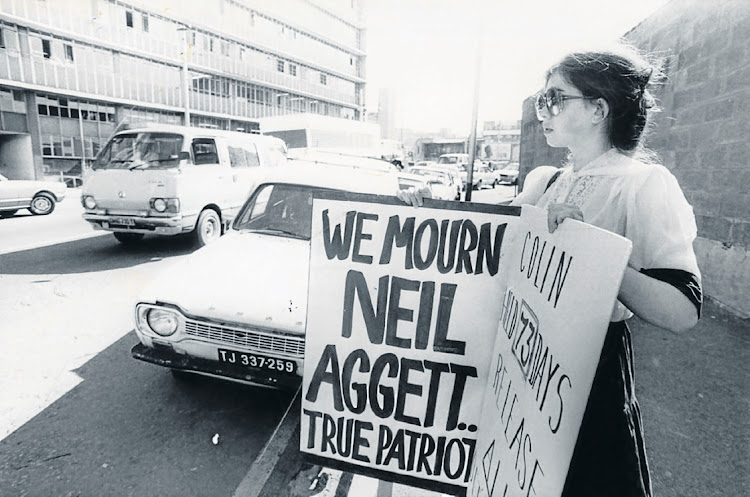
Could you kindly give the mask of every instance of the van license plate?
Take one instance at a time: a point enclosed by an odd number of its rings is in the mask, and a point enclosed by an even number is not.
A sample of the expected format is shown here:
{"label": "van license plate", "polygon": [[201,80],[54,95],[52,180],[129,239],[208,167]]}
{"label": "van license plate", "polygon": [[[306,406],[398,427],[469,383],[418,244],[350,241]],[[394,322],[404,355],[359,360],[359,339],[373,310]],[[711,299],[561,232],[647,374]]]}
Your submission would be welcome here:
{"label": "van license plate", "polygon": [[296,362],[278,358],[274,358],[256,354],[222,349],[218,349],[219,362],[243,366],[247,366],[281,373],[294,373],[296,369]]}
{"label": "van license plate", "polygon": [[111,226],[112,225],[133,226],[135,225],[135,221],[133,219],[129,218],[115,217],[116,218],[111,218],[109,222]]}

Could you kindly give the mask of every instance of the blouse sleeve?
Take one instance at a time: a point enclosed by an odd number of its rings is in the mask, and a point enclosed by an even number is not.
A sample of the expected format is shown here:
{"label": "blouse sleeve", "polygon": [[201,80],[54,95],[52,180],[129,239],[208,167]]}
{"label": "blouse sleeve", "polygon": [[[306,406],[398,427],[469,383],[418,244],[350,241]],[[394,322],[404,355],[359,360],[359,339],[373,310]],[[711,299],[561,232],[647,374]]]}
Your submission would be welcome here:
{"label": "blouse sleeve", "polygon": [[545,192],[548,182],[559,169],[553,166],[543,165],[535,168],[530,171],[525,178],[522,192],[517,195],[510,205],[518,206],[523,205],[536,205],[539,200]]}
{"label": "blouse sleeve", "polygon": [[630,263],[638,270],[647,269],[675,269],[692,273],[700,282],[700,275],[692,245],[697,233],[696,225],[692,208],[685,198],[675,177],[664,166],[652,165],[647,174],[634,182],[627,198],[626,236],[634,243]]}

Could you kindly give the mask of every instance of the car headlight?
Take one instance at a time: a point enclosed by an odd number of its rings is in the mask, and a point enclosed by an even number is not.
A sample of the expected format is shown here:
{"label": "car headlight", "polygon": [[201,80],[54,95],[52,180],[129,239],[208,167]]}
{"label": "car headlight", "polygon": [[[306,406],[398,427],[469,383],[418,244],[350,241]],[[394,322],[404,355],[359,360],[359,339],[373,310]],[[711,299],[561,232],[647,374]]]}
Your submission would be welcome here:
{"label": "car headlight", "polygon": [[87,209],[92,210],[96,208],[97,204],[96,201],[93,196],[88,196],[88,195],[83,197],[83,202],[82,200],[83,206]]}
{"label": "car headlight", "polygon": [[146,321],[150,329],[161,336],[170,336],[176,332],[179,324],[179,320],[177,315],[174,311],[163,309],[151,308],[146,313]]}

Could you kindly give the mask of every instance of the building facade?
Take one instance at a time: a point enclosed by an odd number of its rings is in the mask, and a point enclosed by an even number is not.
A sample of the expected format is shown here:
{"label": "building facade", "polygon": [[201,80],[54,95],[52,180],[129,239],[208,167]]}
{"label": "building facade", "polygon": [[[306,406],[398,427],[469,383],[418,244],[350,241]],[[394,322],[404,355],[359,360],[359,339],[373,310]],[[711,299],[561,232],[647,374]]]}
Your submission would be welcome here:
{"label": "building facade", "polygon": [[149,121],[252,132],[260,132],[259,118],[296,113],[308,113],[358,120],[363,116],[365,96],[364,34],[359,0],[215,0],[175,2],[171,0],[0,0],[0,158],[6,146],[14,150],[31,148],[35,170],[26,171],[0,160],[0,173],[17,180],[64,173],[79,174],[120,123]]}

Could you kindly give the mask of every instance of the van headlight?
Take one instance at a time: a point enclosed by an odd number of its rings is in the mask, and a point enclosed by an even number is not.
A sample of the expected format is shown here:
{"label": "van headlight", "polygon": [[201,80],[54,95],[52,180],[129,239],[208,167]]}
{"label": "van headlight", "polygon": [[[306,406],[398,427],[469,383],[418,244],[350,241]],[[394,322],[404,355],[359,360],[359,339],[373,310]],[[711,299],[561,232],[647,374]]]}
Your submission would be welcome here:
{"label": "van headlight", "polygon": [[95,209],[97,206],[97,204],[93,196],[88,195],[84,196],[83,195],[82,202],[85,209],[91,210]]}
{"label": "van headlight", "polygon": [[140,308],[138,314],[142,321],[145,317],[145,323],[150,330],[159,335],[164,336],[171,336],[177,331],[180,321],[179,315],[174,311],[170,309],[150,307],[148,308]]}
{"label": "van headlight", "polygon": [[149,203],[152,209],[160,213],[168,212],[171,213],[179,213],[180,207],[180,203],[178,198],[151,198]]}

